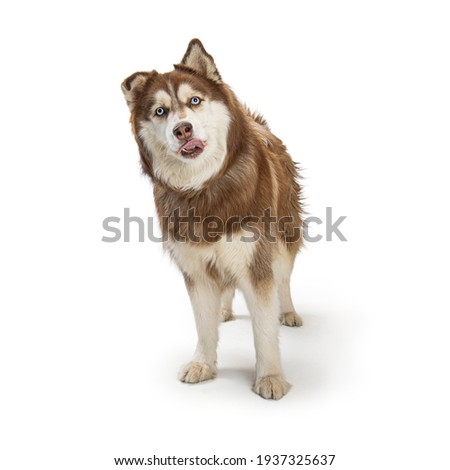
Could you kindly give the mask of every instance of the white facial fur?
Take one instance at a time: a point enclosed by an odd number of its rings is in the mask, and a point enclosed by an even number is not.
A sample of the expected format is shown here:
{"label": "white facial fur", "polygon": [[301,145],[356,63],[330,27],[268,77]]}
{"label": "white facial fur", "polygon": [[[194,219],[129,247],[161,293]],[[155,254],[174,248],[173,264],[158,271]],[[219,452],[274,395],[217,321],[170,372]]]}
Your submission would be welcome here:
{"label": "white facial fur", "polygon": [[[163,90],[158,91],[155,96],[156,103],[151,112],[148,119],[140,123],[141,128],[139,135],[153,157],[153,168],[155,176],[174,188],[181,190],[200,189],[202,185],[219,171],[225,159],[227,148],[227,138],[230,116],[226,107],[223,102],[210,100],[186,84],[182,84],[179,88],[177,94],[172,90],[170,94]],[[193,125],[193,137],[201,140],[207,144],[202,153],[195,158],[185,158],[178,151],[182,143],[176,137],[173,133],[174,126],[185,120]],[[204,99],[198,107],[179,106],[188,104],[190,100],[194,95]],[[158,107],[163,107],[168,110],[167,115],[161,118],[154,116],[154,110]]]}

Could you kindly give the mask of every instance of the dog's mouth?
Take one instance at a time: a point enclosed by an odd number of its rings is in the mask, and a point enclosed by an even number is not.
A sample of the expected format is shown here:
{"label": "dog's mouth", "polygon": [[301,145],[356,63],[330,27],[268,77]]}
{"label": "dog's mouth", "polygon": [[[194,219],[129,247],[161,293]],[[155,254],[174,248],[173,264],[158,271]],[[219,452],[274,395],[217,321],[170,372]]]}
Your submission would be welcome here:
{"label": "dog's mouth", "polygon": [[201,154],[207,143],[195,138],[188,141],[181,145],[178,151],[183,157],[188,158],[194,158]]}

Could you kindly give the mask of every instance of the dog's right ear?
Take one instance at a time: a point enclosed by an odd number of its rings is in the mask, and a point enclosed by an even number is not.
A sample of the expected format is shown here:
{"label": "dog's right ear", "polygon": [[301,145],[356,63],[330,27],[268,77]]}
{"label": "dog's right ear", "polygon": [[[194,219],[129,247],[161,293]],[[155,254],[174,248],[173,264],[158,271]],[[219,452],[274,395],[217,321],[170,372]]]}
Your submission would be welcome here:
{"label": "dog's right ear", "polygon": [[143,89],[149,78],[154,72],[136,72],[123,81],[121,85],[122,91],[123,92],[128,106],[131,112],[132,112],[139,97]]}
{"label": "dog's right ear", "polygon": [[213,57],[207,52],[199,39],[192,39],[189,44],[186,52],[180,64],[175,64],[175,69],[182,70],[188,69],[187,70],[203,76],[217,83],[222,83],[221,76],[215,64]]}

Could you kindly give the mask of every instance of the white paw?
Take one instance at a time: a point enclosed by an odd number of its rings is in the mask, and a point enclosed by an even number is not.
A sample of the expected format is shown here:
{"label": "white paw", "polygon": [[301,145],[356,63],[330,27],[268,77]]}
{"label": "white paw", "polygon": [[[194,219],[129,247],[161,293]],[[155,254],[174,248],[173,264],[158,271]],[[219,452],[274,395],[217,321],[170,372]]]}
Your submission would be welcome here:
{"label": "white paw", "polygon": [[179,375],[179,379],[183,382],[193,384],[212,379],[214,378],[216,374],[215,369],[208,365],[208,364],[196,362],[191,362],[184,366]]}
{"label": "white paw", "polygon": [[301,318],[296,312],[292,311],[290,312],[282,313],[280,316],[280,323],[287,326],[296,327],[302,326],[303,323]]}
{"label": "white paw", "polygon": [[225,309],[226,308],[222,309],[220,314],[221,316],[221,320],[224,322],[230,321],[235,319],[235,318],[232,311],[233,310]]}
{"label": "white paw", "polygon": [[273,399],[277,400],[283,397],[288,391],[291,385],[282,378],[283,377],[277,376],[264,376],[264,377],[257,379],[253,387],[253,391],[262,397],[266,399]]}

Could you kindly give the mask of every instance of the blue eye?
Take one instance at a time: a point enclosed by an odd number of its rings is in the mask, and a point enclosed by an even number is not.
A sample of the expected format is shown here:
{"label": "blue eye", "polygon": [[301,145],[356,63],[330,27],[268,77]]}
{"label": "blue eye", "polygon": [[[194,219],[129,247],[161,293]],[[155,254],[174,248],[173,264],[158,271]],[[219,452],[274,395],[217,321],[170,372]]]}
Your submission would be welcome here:
{"label": "blue eye", "polygon": [[155,115],[159,116],[163,116],[166,112],[166,110],[164,108],[160,107],[158,107],[155,112]]}
{"label": "blue eye", "polygon": [[191,104],[195,106],[200,104],[202,100],[199,97],[195,96],[191,98]]}

